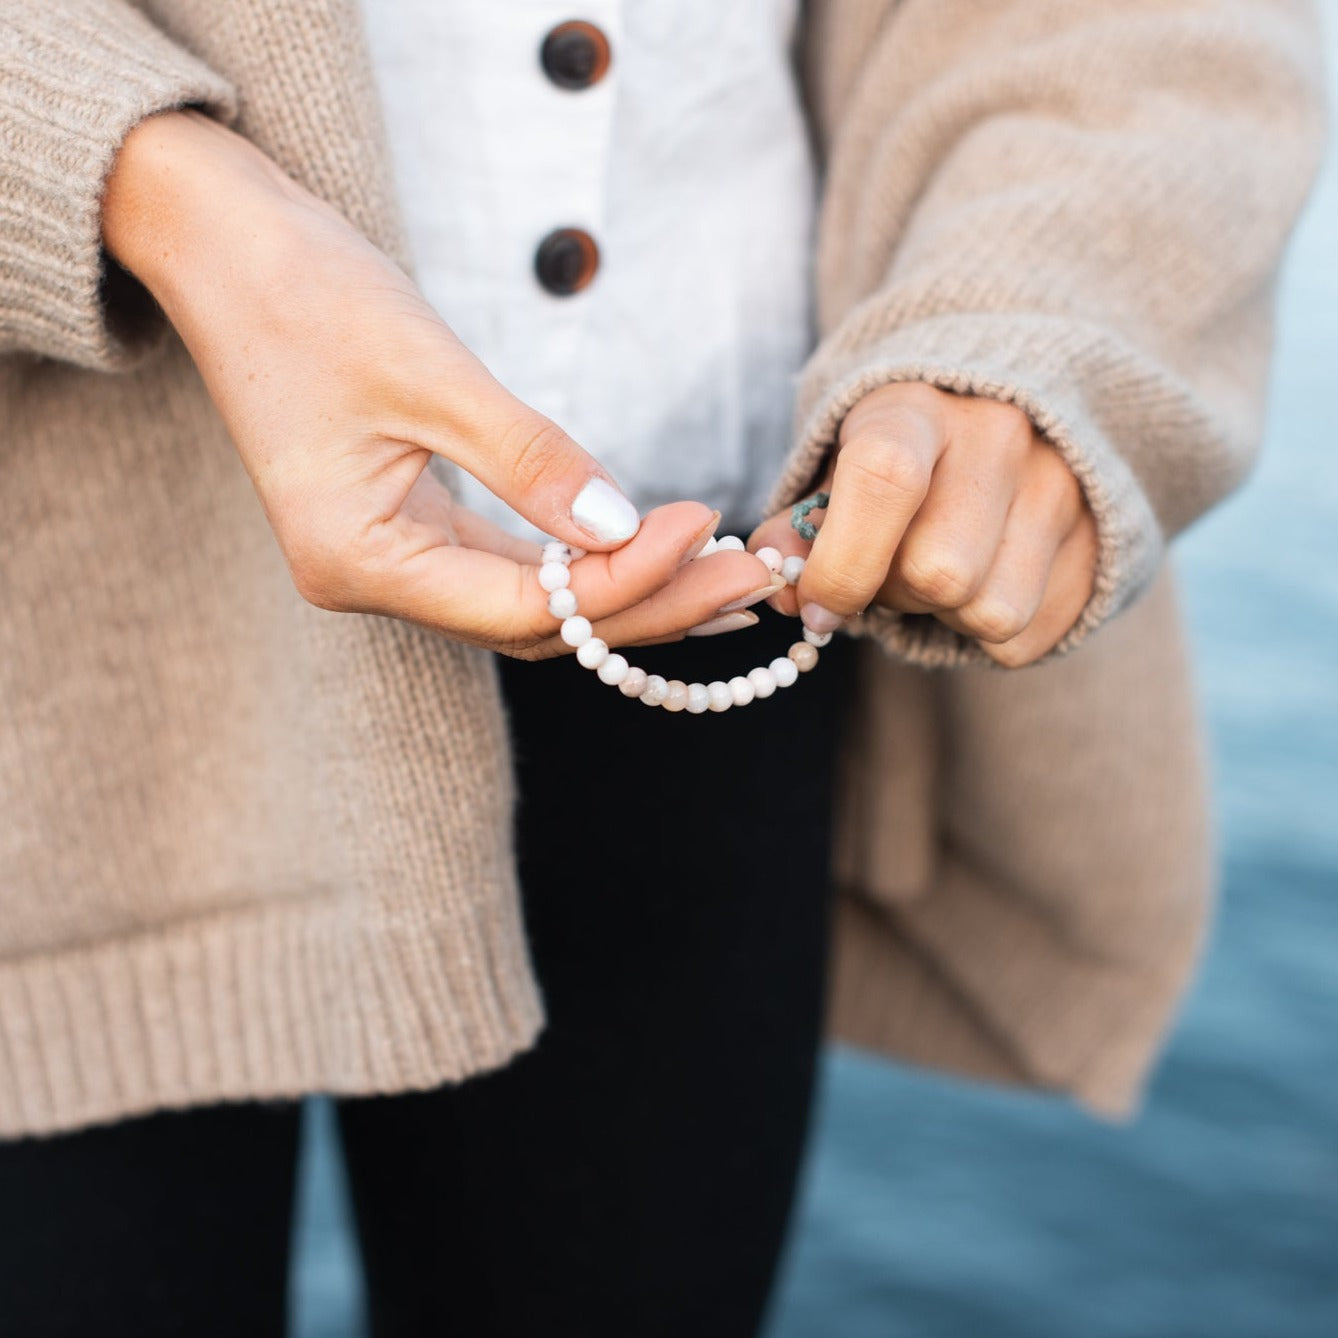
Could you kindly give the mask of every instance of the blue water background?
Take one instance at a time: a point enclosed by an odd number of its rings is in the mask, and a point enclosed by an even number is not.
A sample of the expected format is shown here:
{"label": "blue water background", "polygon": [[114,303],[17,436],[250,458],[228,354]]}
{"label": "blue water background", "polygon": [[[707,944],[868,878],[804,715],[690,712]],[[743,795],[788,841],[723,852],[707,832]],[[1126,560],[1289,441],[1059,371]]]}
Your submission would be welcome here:
{"label": "blue water background", "polygon": [[[1177,548],[1214,750],[1226,890],[1210,955],[1140,1120],[1131,1127],[1104,1127],[1054,1101],[1003,1094],[834,1051],[828,1058],[807,1184],[769,1338],[1338,1338],[1338,462],[1338,169],[1331,160],[1293,246],[1285,284],[1268,444],[1258,474],[1243,492],[1195,528]],[[293,1299],[296,1338],[363,1338],[361,1292],[326,1107],[313,1106],[303,1169]],[[1330,67],[1338,65],[1338,22],[1329,22]]]}

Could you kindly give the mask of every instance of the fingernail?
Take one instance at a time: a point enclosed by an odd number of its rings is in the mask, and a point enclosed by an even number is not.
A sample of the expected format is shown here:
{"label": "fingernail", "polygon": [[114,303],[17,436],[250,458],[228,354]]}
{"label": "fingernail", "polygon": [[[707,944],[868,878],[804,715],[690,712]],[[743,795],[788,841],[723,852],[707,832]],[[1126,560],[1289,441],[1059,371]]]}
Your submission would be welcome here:
{"label": "fingernail", "polygon": [[747,608],[754,604],[775,594],[784,587],[784,582],[778,583],[774,581],[722,606],[718,613],[723,614]]}
{"label": "fingernail", "polygon": [[800,611],[800,616],[804,625],[816,633],[823,634],[833,632],[843,625],[845,618],[814,602],[810,602],[803,605]]}
{"label": "fingernail", "polygon": [[736,631],[755,625],[759,620],[756,614],[745,612],[731,612],[694,626],[687,631],[686,636],[709,636]]}
{"label": "fingernail", "polygon": [[713,536],[721,518],[721,514],[718,510],[713,512],[710,520],[698,534],[692,542],[680,561],[681,566],[694,559],[700,554]]}
{"label": "fingernail", "polygon": [[575,497],[571,509],[572,520],[583,530],[600,543],[625,542],[636,534],[640,525],[640,516],[631,501],[606,479],[593,476]]}

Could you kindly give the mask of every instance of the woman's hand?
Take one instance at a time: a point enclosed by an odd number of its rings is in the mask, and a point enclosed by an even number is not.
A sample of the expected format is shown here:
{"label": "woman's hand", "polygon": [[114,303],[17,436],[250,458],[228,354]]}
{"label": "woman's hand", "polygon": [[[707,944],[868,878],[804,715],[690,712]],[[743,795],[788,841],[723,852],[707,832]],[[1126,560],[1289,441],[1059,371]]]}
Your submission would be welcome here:
{"label": "woman's hand", "polygon": [[949,627],[978,641],[993,659],[1009,668],[1028,664],[1053,648],[1074,625],[1092,595],[1097,551],[1096,523],[1072,471],[1018,408],[998,401],[948,394],[921,383],[889,385],[867,395],[845,416],[834,461],[820,487],[831,496],[812,550],[791,528],[788,514],[770,518],[749,539],[750,550],[769,545],[786,554],[809,555],[800,583],[772,599],[781,612],[799,613],[807,626],[824,633],[875,602],[908,613],[932,614]]}
{"label": "woman's hand", "polygon": [[535,575],[538,547],[515,539],[457,504],[427,466],[436,455],[462,466],[542,530],[591,553],[572,567],[572,587],[598,634],[619,644],[671,639],[714,618],[723,607],[768,585],[769,575],[754,556],[736,551],[681,565],[709,537],[718,518],[700,503],[683,502],[660,508],[643,521],[596,461],[552,423],[507,392],[451,333],[398,268],[331,208],[303,190],[246,141],[196,113],[171,113],[147,120],[128,136],[108,184],[103,211],[104,240],[111,254],[152,291],[188,347],[242,457],[302,596],[324,608],[396,615],[498,651],[534,658],[565,651]]}

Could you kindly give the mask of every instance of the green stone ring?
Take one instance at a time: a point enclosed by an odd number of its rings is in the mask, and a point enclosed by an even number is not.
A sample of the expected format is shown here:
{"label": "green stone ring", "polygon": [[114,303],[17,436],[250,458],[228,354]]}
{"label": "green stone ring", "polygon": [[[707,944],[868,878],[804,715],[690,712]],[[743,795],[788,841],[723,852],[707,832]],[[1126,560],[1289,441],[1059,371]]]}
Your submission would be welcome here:
{"label": "green stone ring", "polygon": [[829,493],[820,491],[811,497],[794,504],[791,513],[791,525],[801,538],[810,543],[817,538],[817,527],[807,517],[813,510],[826,508],[830,500]]}

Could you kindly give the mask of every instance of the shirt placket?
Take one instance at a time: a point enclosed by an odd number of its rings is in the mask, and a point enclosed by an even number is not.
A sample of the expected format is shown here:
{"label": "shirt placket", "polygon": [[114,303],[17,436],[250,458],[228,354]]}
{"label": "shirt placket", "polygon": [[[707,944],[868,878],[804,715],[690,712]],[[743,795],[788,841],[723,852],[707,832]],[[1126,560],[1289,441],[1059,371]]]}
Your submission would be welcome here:
{"label": "shirt placket", "polygon": [[511,371],[512,388],[536,408],[567,426],[583,329],[613,256],[606,228],[606,186],[623,25],[621,0],[592,0],[574,13],[572,5],[551,0],[523,0],[497,8],[505,11],[507,63],[513,65],[512,142],[528,184],[515,215],[507,221],[505,268],[510,280],[500,363]]}

